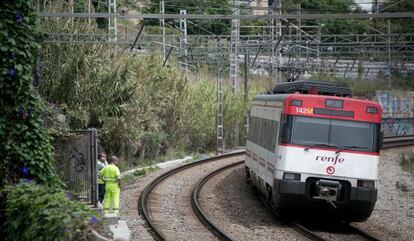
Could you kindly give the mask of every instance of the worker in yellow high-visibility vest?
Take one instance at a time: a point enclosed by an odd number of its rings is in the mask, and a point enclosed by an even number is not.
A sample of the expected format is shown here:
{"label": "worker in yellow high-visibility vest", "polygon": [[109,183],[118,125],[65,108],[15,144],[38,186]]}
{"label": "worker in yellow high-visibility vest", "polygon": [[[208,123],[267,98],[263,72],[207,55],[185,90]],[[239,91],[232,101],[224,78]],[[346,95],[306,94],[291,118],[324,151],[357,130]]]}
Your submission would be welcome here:
{"label": "worker in yellow high-visibility vest", "polygon": [[[105,187],[104,210],[104,214],[113,213],[118,214],[119,205],[120,189],[120,180],[121,180],[119,168],[116,165],[119,160],[116,156],[112,156],[110,160],[108,165],[103,168],[100,173],[105,183]],[[110,207],[113,202],[112,212],[110,211]]]}

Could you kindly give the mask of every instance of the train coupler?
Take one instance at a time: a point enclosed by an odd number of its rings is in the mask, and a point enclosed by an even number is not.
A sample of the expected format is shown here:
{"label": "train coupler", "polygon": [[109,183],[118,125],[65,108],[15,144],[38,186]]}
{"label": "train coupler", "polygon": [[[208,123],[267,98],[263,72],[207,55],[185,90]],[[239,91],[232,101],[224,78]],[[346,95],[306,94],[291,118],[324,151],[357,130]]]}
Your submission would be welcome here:
{"label": "train coupler", "polygon": [[316,182],[316,195],[312,198],[318,199],[325,200],[329,203],[335,208],[337,208],[335,204],[334,205],[334,201],[338,201],[338,194],[340,193],[342,186],[340,182],[336,181],[328,180],[324,180],[322,179]]}

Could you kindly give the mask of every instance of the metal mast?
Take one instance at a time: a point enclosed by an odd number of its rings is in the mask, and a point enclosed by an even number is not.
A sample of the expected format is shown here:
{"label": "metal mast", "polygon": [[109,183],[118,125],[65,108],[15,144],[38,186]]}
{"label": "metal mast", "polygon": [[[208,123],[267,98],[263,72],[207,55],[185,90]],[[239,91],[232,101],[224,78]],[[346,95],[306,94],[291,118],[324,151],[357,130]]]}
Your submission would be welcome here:
{"label": "metal mast", "polygon": [[223,105],[223,89],[222,68],[222,59],[223,55],[220,51],[221,44],[220,43],[218,39],[217,42],[217,51],[216,56],[217,60],[217,84],[216,82],[217,90],[217,98],[216,117],[216,121],[217,129],[216,127],[217,135],[217,154],[223,154],[225,150],[224,131],[224,126]]}
{"label": "metal mast", "polygon": [[[240,36],[240,19],[232,18],[231,32],[230,55],[230,80],[232,84],[232,88],[233,94],[237,94],[239,87],[239,82],[238,78],[239,72],[238,49],[239,40]],[[239,0],[232,0],[232,16],[240,16]],[[239,145],[239,123],[236,123],[234,127],[235,142],[234,145],[237,148]]]}
{"label": "metal mast", "polygon": [[[232,84],[232,87],[233,93],[237,93],[239,88],[238,75],[239,71],[238,50],[238,46],[240,34],[240,19],[233,18],[232,20],[231,29],[231,34],[230,55],[230,80]],[[239,2],[238,0],[232,0],[232,15],[234,16],[238,16],[240,15]]]}
{"label": "metal mast", "polygon": [[[115,18],[109,18],[108,21],[108,27],[109,37],[109,41],[114,42],[118,41],[117,40],[117,19]],[[111,14],[116,14],[116,0],[108,0],[108,13]]]}
{"label": "metal mast", "polygon": [[[277,40],[282,37],[281,33],[282,33],[281,19],[272,19],[272,24],[271,33],[272,37],[271,62],[271,70],[268,72],[272,75],[271,77],[273,78],[273,74],[277,67],[281,65],[281,52],[279,51],[281,43],[282,42]],[[270,10],[271,15],[281,15],[281,0],[274,0],[271,6],[269,12]],[[278,41],[279,43],[278,47],[276,44]],[[279,76],[277,77],[278,81],[279,81]],[[275,73],[279,73],[278,71]]]}

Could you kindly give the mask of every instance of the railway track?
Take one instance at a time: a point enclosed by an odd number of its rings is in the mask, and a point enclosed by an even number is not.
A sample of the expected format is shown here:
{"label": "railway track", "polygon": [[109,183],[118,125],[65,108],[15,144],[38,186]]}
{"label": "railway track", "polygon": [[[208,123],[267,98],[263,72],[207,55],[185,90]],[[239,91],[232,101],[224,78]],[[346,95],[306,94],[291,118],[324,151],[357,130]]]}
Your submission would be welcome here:
{"label": "railway track", "polygon": [[411,136],[404,136],[390,137],[386,137],[384,138],[383,149],[393,148],[396,147],[400,147],[405,146],[414,145],[414,135],[409,135]]}
{"label": "railway track", "polygon": [[[239,166],[243,164],[243,160],[239,162],[236,162],[218,169],[205,176],[205,177],[199,180],[194,187],[192,192],[191,199],[193,209],[200,220],[203,224],[221,240],[231,241],[236,239],[232,237],[226,231],[221,228],[210,219],[207,214],[203,211],[202,206],[199,201],[201,191],[203,187],[208,181],[212,179],[219,174],[225,171]],[[310,240],[319,241],[331,240],[332,239],[327,239],[298,222],[292,221],[282,217],[273,209],[267,205],[266,206],[269,210],[275,214],[279,221],[290,227],[298,233],[306,238]],[[348,233],[352,233],[354,238],[357,236],[361,237],[362,240],[379,241],[378,239],[368,233],[356,227],[350,225],[348,226],[343,226],[342,229],[347,229]]]}
{"label": "railway track", "polygon": [[244,160],[244,151],[239,151],[187,164],[174,169],[161,175],[151,182],[143,191],[139,200],[139,210],[148,223],[157,239],[162,240],[221,240],[210,231],[210,227],[202,223],[192,209],[191,198],[194,182],[206,174],[230,164]]}
{"label": "railway track", "polygon": [[[145,188],[140,197],[138,206],[141,213],[148,223],[157,239],[162,240],[187,240],[191,239],[214,240],[235,240],[218,226],[204,213],[199,202],[200,192],[204,184],[211,178],[224,171],[242,164],[243,160],[244,150],[232,153],[215,157],[196,162],[190,163],[172,170],[160,176],[154,180]],[[326,239],[323,235],[317,233],[297,222],[281,219],[290,227],[302,235],[311,240],[333,240],[330,238]],[[410,145],[414,145],[414,136],[384,138],[384,149]],[[187,185],[180,194],[168,192],[173,187],[175,182],[181,178],[177,177],[184,175],[188,175]],[[379,240],[354,226],[350,226],[346,228],[353,231],[348,231],[360,236],[362,240]],[[163,200],[172,201],[167,197],[176,198],[181,194],[185,194],[180,198],[176,199],[174,210],[166,215],[164,214],[166,206]],[[170,217],[178,218],[174,215],[183,216],[177,226],[168,221]],[[196,237],[186,236],[191,230],[197,235]],[[203,176],[204,178],[198,179]],[[197,180],[199,181],[194,185]]]}
{"label": "railway track", "polygon": [[313,233],[321,238],[321,240],[358,240],[377,241],[381,240],[369,233],[356,227],[351,224],[339,223],[333,223],[331,224],[325,224],[325,226],[318,224],[296,224],[302,226],[301,228],[307,229],[308,231]]}
{"label": "railway track", "polygon": [[234,239],[213,222],[205,213],[202,209],[199,200],[201,190],[206,182],[218,174],[224,171],[229,169],[243,164],[244,160],[226,166],[216,170],[212,172],[205,177],[199,180],[194,187],[192,193],[191,197],[192,207],[194,211],[202,223],[211,231],[218,237],[222,240],[232,241]]}

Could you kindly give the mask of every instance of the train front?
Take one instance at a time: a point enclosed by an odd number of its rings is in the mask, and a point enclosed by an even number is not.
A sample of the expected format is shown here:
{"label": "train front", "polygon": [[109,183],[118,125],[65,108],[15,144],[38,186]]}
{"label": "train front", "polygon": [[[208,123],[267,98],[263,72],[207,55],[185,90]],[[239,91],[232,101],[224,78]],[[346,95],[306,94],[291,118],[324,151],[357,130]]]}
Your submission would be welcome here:
{"label": "train front", "polygon": [[305,207],[320,213],[327,212],[348,221],[364,221],[371,215],[377,199],[377,188],[379,153],[382,141],[380,129],[381,117],[381,108],[377,103],[366,100],[329,96],[292,94],[284,102],[284,108],[282,118],[279,146],[277,153],[277,171],[274,186],[276,190],[275,199],[280,208]]}

